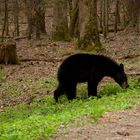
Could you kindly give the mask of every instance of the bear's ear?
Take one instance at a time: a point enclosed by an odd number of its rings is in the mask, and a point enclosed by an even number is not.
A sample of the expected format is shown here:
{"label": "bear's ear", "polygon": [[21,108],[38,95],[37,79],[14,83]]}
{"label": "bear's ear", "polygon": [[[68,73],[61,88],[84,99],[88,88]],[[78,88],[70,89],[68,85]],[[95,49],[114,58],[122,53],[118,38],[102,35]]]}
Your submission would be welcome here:
{"label": "bear's ear", "polygon": [[124,70],[124,66],[121,62],[120,67],[123,71]]}

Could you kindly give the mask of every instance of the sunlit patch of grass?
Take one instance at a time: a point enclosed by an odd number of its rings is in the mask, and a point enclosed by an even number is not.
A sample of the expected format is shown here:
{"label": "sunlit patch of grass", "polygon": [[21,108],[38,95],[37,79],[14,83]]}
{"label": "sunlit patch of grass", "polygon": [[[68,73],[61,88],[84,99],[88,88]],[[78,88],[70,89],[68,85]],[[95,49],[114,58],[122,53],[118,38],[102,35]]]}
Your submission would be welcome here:
{"label": "sunlit patch of grass", "polygon": [[[63,128],[67,129],[67,125],[73,123],[73,124],[77,122],[76,126],[77,125],[83,124],[82,119],[83,118],[87,118],[90,123],[94,122],[103,115],[104,112],[116,110],[121,109],[127,109],[131,108],[135,105],[140,104],[140,94],[139,92],[140,88],[136,83],[135,81],[132,81],[130,85],[131,85],[130,88],[124,90],[120,89],[112,84],[110,84],[104,87],[100,92],[101,95],[102,93],[102,98],[99,99],[95,97],[96,98],[81,98],[74,100],[69,103],[66,98],[62,98],[62,99],[59,103],[55,103],[53,98],[50,96],[46,97],[41,100],[39,100],[35,99],[31,104],[21,104],[14,107],[12,107],[6,108],[4,112],[0,113],[0,139],[5,140],[9,140],[13,139],[16,140],[20,140],[27,139],[25,140],[40,139],[47,139],[49,138],[60,129]],[[83,94],[87,92],[86,88],[82,88],[77,91]],[[82,94],[77,95],[80,97],[81,95]],[[111,95],[109,94],[114,93]]]}

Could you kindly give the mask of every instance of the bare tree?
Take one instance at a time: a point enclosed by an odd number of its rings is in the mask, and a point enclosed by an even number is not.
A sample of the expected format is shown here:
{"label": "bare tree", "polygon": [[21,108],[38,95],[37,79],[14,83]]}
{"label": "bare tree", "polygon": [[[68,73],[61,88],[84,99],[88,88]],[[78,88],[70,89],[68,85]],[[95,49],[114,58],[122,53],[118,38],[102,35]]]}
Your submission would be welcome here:
{"label": "bare tree", "polygon": [[103,32],[105,39],[107,37],[108,31],[108,21],[109,19],[108,18],[108,13],[109,15],[108,10],[109,1],[107,0],[103,0]]}
{"label": "bare tree", "polygon": [[14,22],[15,28],[16,36],[19,36],[19,5],[18,0],[14,0],[13,2],[14,4],[13,8],[14,12],[13,10],[14,18]]}
{"label": "bare tree", "polygon": [[42,33],[46,33],[45,24],[45,12],[44,1],[42,0],[24,0],[24,2],[26,6],[26,12],[28,24],[28,39],[30,39],[33,32],[34,33],[35,31],[36,37],[38,39],[40,38],[40,34]]}
{"label": "bare tree", "polygon": [[79,17],[79,0],[73,0],[72,3],[72,8],[71,12],[70,25],[69,30],[71,38],[72,37],[79,37],[78,21]]}
{"label": "bare tree", "polygon": [[68,26],[67,11],[67,1],[65,0],[53,0],[53,5],[54,3],[53,8],[53,36],[52,36],[54,40],[68,40],[69,38]]}
{"label": "bare tree", "polygon": [[115,18],[114,31],[117,32],[118,28],[119,16],[119,0],[116,0],[116,5],[115,14]]}
{"label": "bare tree", "polygon": [[5,41],[4,40],[4,34],[6,30],[6,36],[8,33],[8,5],[7,0],[4,0],[4,8],[5,6],[4,13],[5,13],[4,16],[4,20],[2,32],[2,38],[1,42]]}
{"label": "bare tree", "polygon": [[140,13],[140,8],[139,4],[140,6],[140,1],[138,0],[124,0],[123,2],[126,7],[128,16],[129,16],[129,25],[133,27],[136,27],[138,25],[139,21],[138,21]]}
{"label": "bare tree", "polygon": [[80,32],[79,47],[83,49],[84,49],[88,47],[97,47],[101,46],[99,35],[97,19],[97,0],[82,0],[84,1],[79,1],[81,5],[81,7],[79,7],[79,14],[80,12],[79,18],[80,30],[79,30]]}
{"label": "bare tree", "polygon": [[100,7],[100,20],[99,18],[100,22],[100,30],[103,31],[103,0],[100,0],[100,5],[99,3]]}

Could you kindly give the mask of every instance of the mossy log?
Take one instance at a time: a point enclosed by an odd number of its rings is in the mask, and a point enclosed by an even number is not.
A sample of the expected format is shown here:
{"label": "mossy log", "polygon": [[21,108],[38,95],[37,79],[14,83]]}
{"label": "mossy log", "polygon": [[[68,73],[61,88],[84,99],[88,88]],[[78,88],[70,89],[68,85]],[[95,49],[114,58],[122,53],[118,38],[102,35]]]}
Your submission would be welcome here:
{"label": "mossy log", "polygon": [[16,45],[15,43],[1,43],[0,46],[0,64],[7,64],[5,65],[12,64],[19,64],[18,57],[17,59]]}

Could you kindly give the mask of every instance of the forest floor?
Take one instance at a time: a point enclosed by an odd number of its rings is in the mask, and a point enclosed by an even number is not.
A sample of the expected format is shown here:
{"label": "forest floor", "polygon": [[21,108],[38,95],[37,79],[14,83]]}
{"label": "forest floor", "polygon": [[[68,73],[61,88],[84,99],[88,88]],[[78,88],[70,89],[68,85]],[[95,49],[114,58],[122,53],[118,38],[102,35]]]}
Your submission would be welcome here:
{"label": "forest floor", "polygon": [[[22,39],[17,41],[17,52],[21,65],[6,65],[8,66],[1,65],[1,70],[4,70],[4,78],[0,79],[0,112],[4,110],[5,107],[19,104],[21,103],[30,101],[33,98],[41,98],[48,95],[52,95],[54,88],[55,90],[56,83],[54,82],[50,88],[49,82],[56,78],[57,69],[61,62],[67,57],[72,54],[77,53],[82,51],[74,49],[73,44],[68,42],[69,43],[64,43],[58,42],[48,43],[44,38],[40,41],[35,41],[29,42]],[[118,140],[136,140],[140,139],[140,105],[130,110],[113,112],[107,113],[98,121],[96,125],[87,125],[80,127],[74,128],[70,126],[67,133],[60,132],[52,138],[58,140],[66,139],[67,140]],[[128,32],[120,32],[115,35],[110,35],[106,40],[102,39],[102,42],[106,49],[101,53],[108,56],[109,56],[117,61],[117,62],[124,63],[125,67],[127,73],[129,78],[134,77],[139,77],[140,73],[140,35],[130,31]],[[43,85],[44,87],[40,89],[40,79],[45,81],[46,85]],[[111,79],[105,78],[102,83],[105,83],[111,81]],[[10,89],[6,89],[10,86]]]}

